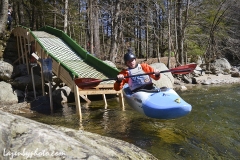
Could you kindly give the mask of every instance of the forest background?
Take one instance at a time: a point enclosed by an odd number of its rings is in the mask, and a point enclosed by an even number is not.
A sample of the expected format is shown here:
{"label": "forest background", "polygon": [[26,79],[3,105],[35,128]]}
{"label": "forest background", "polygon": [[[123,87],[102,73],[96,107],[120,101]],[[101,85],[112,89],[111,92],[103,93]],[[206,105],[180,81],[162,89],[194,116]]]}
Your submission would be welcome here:
{"label": "forest background", "polygon": [[[231,62],[240,61],[240,55],[239,51],[240,43],[240,0],[1,0],[0,4],[1,14],[0,12],[1,26],[5,26],[7,22],[7,14],[9,7],[12,9],[13,26],[20,25],[30,28],[32,30],[37,30],[46,25],[62,30],[66,33],[81,46],[97,57],[103,60],[109,60],[115,63],[121,63],[123,55],[127,50],[131,48],[138,58],[143,58],[147,60],[150,58],[157,58],[160,63],[162,57],[169,56],[168,65],[170,62],[170,57],[175,57],[178,65],[196,61],[200,56],[207,66],[215,59],[221,57],[225,57]],[[2,33],[4,27],[0,27]]]}

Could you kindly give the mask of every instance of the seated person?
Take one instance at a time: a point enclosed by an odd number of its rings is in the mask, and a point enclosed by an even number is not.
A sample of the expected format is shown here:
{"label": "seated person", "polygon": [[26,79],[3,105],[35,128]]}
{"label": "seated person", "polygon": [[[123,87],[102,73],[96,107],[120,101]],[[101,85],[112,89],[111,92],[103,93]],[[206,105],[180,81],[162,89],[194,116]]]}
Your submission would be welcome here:
{"label": "seated person", "polygon": [[[130,51],[124,55],[124,61],[126,65],[128,68],[127,69],[123,69],[117,76],[117,80],[114,84],[114,89],[117,91],[121,90],[126,82],[127,84],[128,82],[129,87],[132,92],[135,92],[139,90],[140,89],[149,89],[149,90],[153,89],[153,84],[151,78],[152,78],[155,80],[159,80],[160,78],[160,71],[158,70],[156,70],[149,65],[147,64],[137,64],[135,55]],[[149,75],[133,76],[135,77],[125,78],[124,77],[133,75],[140,74],[148,73],[149,72],[154,72],[154,74]]]}

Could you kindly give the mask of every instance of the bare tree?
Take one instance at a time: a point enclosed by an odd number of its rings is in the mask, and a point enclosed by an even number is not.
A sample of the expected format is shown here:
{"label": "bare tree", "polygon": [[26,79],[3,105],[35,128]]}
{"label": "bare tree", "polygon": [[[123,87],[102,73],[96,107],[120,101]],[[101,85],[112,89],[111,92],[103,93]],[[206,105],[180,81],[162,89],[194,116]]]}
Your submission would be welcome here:
{"label": "bare tree", "polygon": [[224,56],[227,57],[228,60],[234,64],[232,65],[238,65],[240,60],[240,52],[239,54],[240,46],[240,1],[236,0],[227,3],[231,3],[228,5],[231,5],[231,9],[229,13],[227,14],[226,15],[226,20],[228,24],[231,24],[227,29],[228,36],[225,37],[223,42],[220,48],[222,51]]}
{"label": "bare tree", "polygon": [[171,38],[171,13],[172,9],[171,4],[172,6],[172,0],[170,0],[170,3],[169,0],[167,4],[168,12],[168,61],[167,65],[169,68],[170,64],[171,50],[171,41],[172,43]]}
{"label": "bare tree", "polygon": [[219,6],[212,22],[211,27],[209,32],[209,36],[208,45],[205,53],[204,54],[205,62],[206,60],[207,69],[210,70],[210,63],[211,61],[216,59],[217,54],[216,53],[216,44],[215,33],[219,24],[223,19],[230,6],[226,7],[224,7],[224,3],[225,4],[227,0],[225,0],[221,2]]}
{"label": "bare tree", "polygon": [[179,58],[178,56],[178,58],[180,63],[182,64],[184,63],[183,50],[183,36],[182,21],[182,0],[177,0],[176,7],[176,17],[177,29],[176,33],[177,31],[177,38],[178,50],[177,50]]}

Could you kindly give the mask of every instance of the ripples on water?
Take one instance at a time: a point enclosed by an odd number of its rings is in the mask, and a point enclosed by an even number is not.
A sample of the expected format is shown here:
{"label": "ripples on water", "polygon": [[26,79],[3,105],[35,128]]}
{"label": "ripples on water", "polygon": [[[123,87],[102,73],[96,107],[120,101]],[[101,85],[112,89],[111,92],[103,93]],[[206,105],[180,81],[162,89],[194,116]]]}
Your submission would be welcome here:
{"label": "ripples on water", "polygon": [[[126,105],[126,109],[124,112],[122,109],[114,98],[108,100],[108,106],[105,110],[103,101],[97,101],[93,102],[89,105],[83,105],[83,120],[82,127],[87,131],[123,140],[131,143],[151,153],[160,160],[173,159],[190,159],[188,160],[197,159],[213,159],[215,160],[240,159],[240,98],[240,85],[225,85],[223,86],[207,86],[197,87],[185,92],[178,91],[179,95],[186,101],[192,105],[193,109],[191,113],[184,117],[173,120],[164,120],[152,119],[142,115],[135,111],[130,107]],[[30,118],[49,124],[59,125],[75,129],[79,129],[79,121],[78,116],[75,115],[75,106],[69,104],[69,108],[66,109],[51,116],[46,116],[38,114]]]}

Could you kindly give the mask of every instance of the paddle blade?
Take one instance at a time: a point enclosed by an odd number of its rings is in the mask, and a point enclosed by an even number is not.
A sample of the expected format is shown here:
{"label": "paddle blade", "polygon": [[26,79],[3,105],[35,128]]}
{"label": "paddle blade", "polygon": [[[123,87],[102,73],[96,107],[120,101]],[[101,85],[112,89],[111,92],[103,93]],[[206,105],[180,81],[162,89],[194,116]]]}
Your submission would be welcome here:
{"label": "paddle blade", "polygon": [[77,78],[75,79],[74,80],[75,84],[80,88],[83,89],[87,89],[92,88],[98,86],[100,82],[101,82],[103,81],[98,79],[92,78]]}
{"label": "paddle blade", "polygon": [[173,74],[187,74],[193,72],[194,69],[196,68],[197,64],[189,64],[181,66],[171,69],[170,69]]}
{"label": "paddle blade", "polygon": [[192,63],[194,64],[189,64],[181,66],[179,66],[175,68],[174,69],[174,70],[181,69],[190,69],[194,70],[196,68],[197,64]]}

